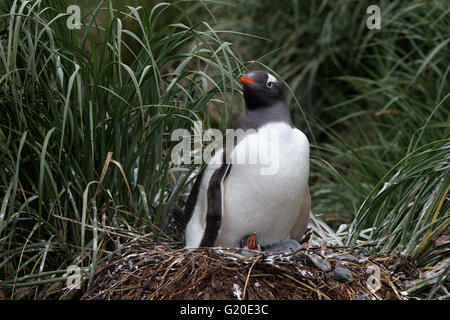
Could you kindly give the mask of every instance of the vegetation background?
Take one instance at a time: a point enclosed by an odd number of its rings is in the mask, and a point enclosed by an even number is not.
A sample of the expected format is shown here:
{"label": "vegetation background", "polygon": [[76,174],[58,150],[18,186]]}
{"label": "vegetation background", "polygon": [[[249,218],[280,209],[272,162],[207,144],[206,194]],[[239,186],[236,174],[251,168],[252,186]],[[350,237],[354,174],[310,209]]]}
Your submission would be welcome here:
{"label": "vegetation background", "polygon": [[[178,128],[192,129],[193,121],[201,120],[205,130],[210,127],[226,129],[244,108],[236,75],[247,70],[262,68],[283,79],[296,126],[307,134],[312,146],[311,170],[312,222],[316,234],[332,243],[345,244],[372,242],[371,252],[402,252],[412,257],[426,274],[408,292],[418,298],[449,298],[449,204],[450,10],[449,1],[375,1],[381,9],[381,30],[368,30],[366,8],[374,1],[335,0],[307,1],[179,1],[168,3],[157,1],[120,1],[4,0],[0,7],[0,292],[17,298],[21,288],[33,288],[37,285],[48,286],[67,279],[67,266],[78,265],[91,274],[101,259],[119,250],[125,240],[146,238],[151,234],[173,241],[181,241],[171,231],[168,210],[177,199],[185,199],[198,168],[187,166],[178,169],[170,163],[170,153],[176,142],[169,141],[171,132]],[[81,6],[82,29],[68,29],[66,7],[71,4]],[[43,291],[34,290],[31,297],[40,298]]]}

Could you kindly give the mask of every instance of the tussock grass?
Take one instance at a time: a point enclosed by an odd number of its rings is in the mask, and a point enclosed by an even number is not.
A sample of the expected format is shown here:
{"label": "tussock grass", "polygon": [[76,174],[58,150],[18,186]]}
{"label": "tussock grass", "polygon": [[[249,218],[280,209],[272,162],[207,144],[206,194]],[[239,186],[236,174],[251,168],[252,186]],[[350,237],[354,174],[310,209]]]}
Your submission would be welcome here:
{"label": "tussock grass", "polygon": [[[104,251],[116,250],[124,239],[159,232],[166,222],[165,213],[191,175],[193,168],[174,168],[170,162],[170,151],[176,142],[170,141],[170,133],[177,128],[191,129],[193,121],[201,120],[205,128],[218,119],[210,119],[208,110],[216,110],[222,128],[228,126],[234,100],[227,98],[236,90],[235,77],[242,65],[232,52],[229,43],[223,42],[206,22],[193,24],[178,5],[161,3],[152,7],[113,6],[112,1],[100,1],[93,7],[83,6],[83,27],[79,30],[66,28],[66,3],[62,1],[41,1],[25,2],[9,0],[1,3],[0,26],[0,102],[2,115],[0,125],[0,186],[1,190],[0,229],[0,268],[4,287],[19,287],[28,275],[57,269],[63,270],[69,265],[94,268]],[[158,19],[164,16],[169,9],[173,23],[157,27]],[[130,64],[122,58],[125,54],[134,56]],[[133,24],[135,32],[126,28],[124,24]],[[101,25],[96,17],[102,14]]]}

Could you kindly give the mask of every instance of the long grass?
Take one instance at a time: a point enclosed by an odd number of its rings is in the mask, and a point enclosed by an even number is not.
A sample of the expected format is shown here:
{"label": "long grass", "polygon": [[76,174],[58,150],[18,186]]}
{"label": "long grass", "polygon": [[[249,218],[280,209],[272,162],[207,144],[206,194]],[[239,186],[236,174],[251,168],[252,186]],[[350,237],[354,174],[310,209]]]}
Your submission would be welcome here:
{"label": "long grass", "polygon": [[[113,6],[112,1],[100,1],[92,7],[82,6],[82,26],[80,30],[67,28],[66,2],[54,0],[27,2],[8,0],[1,3],[0,26],[0,102],[2,115],[0,125],[0,190],[0,267],[3,288],[19,288],[27,276],[53,270],[63,270],[70,265],[93,268],[103,252],[119,248],[122,241],[152,233],[159,233],[165,224],[165,213],[186,182],[193,178],[192,168],[177,168],[171,163],[170,150],[177,143],[170,140],[170,133],[177,128],[191,129],[193,121],[200,120],[206,129],[212,124],[224,128],[229,125],[237,76],[242,65],[232,52],[228,43],[222,41],[206,22],[193,24],[179,5],[162,3],[151,7]],[[167,14],[171,23],[158,25],[158,20]],[[133,24],[135,31],[126,28],[125,24]],[[212,113],[220,116],[213,119]]]}

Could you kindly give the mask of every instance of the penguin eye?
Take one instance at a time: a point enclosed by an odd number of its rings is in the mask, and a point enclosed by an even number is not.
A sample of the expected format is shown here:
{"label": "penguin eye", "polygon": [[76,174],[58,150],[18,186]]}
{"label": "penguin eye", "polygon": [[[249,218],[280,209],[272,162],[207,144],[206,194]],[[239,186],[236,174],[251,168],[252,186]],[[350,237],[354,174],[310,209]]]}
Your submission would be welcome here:
{"label": "penguin eye", "polygon": [[267,82],[266,86],[269,88],[271,88],[273,84],[273,82],[269,82],[271,81]]}

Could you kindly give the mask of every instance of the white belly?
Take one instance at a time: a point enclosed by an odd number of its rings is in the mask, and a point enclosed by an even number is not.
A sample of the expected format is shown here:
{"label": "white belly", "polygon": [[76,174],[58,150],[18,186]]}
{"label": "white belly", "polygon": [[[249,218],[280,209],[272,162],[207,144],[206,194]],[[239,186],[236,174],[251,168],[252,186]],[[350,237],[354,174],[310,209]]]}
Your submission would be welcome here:
{"label": "white belly", "polygon": [[[248,136],[236,146],[232,154],[234,161],[229,174],[224,183],[224,191],[222,219],[221,226],[215,246],[228,247],[238,247],[242,238],[254,232],[256,233],[259,244],[263,246],[287,239],[298,217],[308,181],[309,169],[309,143],[306,137],[302,132],[287,125],[278,123],[273,123],[260,128],[257,133]],[[246,163],[242,164],[236,163],[242,153],[248,155]],[[254,145],[260,145],[255,151]],[[254,156],[254,152],[258,152],[258,156]],[[258,162],[252,162],[256,157]]]}

